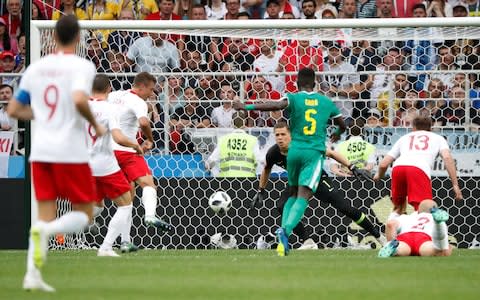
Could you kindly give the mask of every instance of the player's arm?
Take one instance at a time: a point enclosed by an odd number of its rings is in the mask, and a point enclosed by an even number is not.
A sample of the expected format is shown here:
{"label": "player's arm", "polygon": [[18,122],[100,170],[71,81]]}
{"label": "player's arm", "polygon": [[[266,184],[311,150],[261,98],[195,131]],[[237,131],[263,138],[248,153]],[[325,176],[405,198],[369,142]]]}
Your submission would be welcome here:
{"label": "player's arm", "polygon": [[9,101],[9,103],[7,107],[7,112],[10,117],[21,120],[31,120],[34,118],[33,111],[30,105],[22,103],[21,100],[16,99],[18,98],[14,98]]}
{"label": "player's arm", "polygon": [[205,167],[207,170],[211,170],[220,159],[220,153],[219,146],[217,145],[214,150],[205,162]]}
{"label": "player's arm", "polygon": [[90,109],[88,102],[89,96],[85,93],[82,91],[74,91],[72,97],[73,95],[73,100],[76,107],[76,108],[83,118],[84,118],[91,124],[94,129],[96,134],[98,137],[103,136],[106,132],[106,128],[103,126],[97,123]]}
{"label": "player's arm", "polygon": [[250,104],[244,105],[246,104],[239,102],[241,101],[237,101],[233,103],[233,108],[237,110],[244,110],[248,111],[252,110],[269,111],[273,111],[285,109],[288,105],[288,99],[284,98],[278,101],[270,101],[263,103],[254,104]]}
{"label": "player's arm", "polygon": [[396,238],[399,227],[400,229],[400,224],[399,220],[395,219],[393,219],[387,221],[385,229],[385,234],[387,241],[390,241]]}
{"label": "player's arm", "polygon": [[131,141],[128,137],[123,134],[119,128],[115,128],[111,130],[112,137],[115,142],[120,145],[127,147],[133,148],[139,154],[143,154],[143,150],[141,146],[135,141]]}
{"label": "player's arm", "polygon": [[[367,170],[358,169],[355,165],[350,162],[346,157],[337,151],[333,150],[327,148],[326,152],[326,156],[332,158],[338,162],[339,163],[348,168],[354,176],[358,179],[364,179],[371,180],[371,176]],[[334,164],[333,166],[332,164],[332,172],[333,172],[338,175],[348,177],[346,176],[351,176],[351,174],[344,172],[340,167],[339,169],[338,164]],[[338,172],[339,173],[335,173],[335,168]]]}
{"label": "player's arm", "polygon": [[458,178],[457,177],[455,164],[454,160],[449,150],[450,149],[444,149],[440,151],[440,155],[444,161],[447,172],[450,178],[452,183],[452,187],[454,191],[456,200],[462,200],[463,198],[458,182]]}
{"label": "player's arm", "polygon": [[382,160],[379,165],[378,170],[373,179],[374,181],[378,181],[382,178],[383,178],[389,166],[394,162],[395,158],[387,154]]}
{"label": "player's arm", "polygon": [[140,128],[142,132],[145,136],[147,139],[144,144],[144,147],[148,150],[152,149],[154,143],[152,131],[150,124],[150,120],[147,117],[143,116],[138,119]]}

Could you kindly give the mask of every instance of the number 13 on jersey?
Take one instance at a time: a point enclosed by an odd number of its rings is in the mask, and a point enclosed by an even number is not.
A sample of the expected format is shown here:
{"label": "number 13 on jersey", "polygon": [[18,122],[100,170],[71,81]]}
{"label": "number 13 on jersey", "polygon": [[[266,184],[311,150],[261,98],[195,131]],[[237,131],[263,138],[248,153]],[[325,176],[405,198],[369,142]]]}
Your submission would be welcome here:
{"label": "number 13 on jersey", "polygon": [[314,135],[316,131],[316,127],[317,123],[313,116],[317,114],[317,111],[314,109],[307,109],[305,112],[305,121],[309,123],[308,126],[304,126],[303,131],[304,134],[307,135]]}

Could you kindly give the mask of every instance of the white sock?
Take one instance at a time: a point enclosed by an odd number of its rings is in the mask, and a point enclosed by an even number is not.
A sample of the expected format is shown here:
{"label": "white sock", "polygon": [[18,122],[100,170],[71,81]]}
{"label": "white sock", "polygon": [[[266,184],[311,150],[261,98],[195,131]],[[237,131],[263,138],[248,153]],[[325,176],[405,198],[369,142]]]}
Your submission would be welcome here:
{"label": "white sock", "polygon": [[151,186],[147,186],[143,188],[142,198],[142,202],[144,206],[145,212],[145,217],[153,217],[156,215],[157,199],[157,194],[156,190],[152,187]]}
{"label": "white sock", "polygon": [[401,215],[397,213],[398,212],[392,211],[389,215],[387,219],[387,221],[393,220],[399,217]]}
{"label": "white sock", "polygon": [[88,225],[89,219],[87,214],[83,212],[79,211],[72,211],[67,213],[59,218],[45,224],[43,228],[48,236],[60,233],[76,233],[81,231]]}
{"label": "white sock", "polygon": [[448,231],[447,226],[445,222],[438,223],[434,222],[432,238],[432,241],[434,245],[434,248],[441,250],[446,250],[449,248],[448,237]]}
{"label": "white sock", "polygon": [[120,234],[125,223],[128,223],[129,219],[129,215],[131,216],[132,205],[118,207],[116,212],[109,223],[107,233],[103,242],[100,248],[103,250],[108,250],[112,249],[112,246],[116,239]]}
{"label": "white sock", "polygon": [[94,206],[93,209],[93,219],[94,219],[101,214],[104,209],[103,205],[102,207]]}
{"label": "white sock", "polygon": [[132,211],[133,205],[132,204],[123,207],[129,207],[128,211],[126,208],[126,211],[125,222],[121,223],[120,229],[121,237],[121,243],[130,243],[131,241],[130,235],[132,223]]}

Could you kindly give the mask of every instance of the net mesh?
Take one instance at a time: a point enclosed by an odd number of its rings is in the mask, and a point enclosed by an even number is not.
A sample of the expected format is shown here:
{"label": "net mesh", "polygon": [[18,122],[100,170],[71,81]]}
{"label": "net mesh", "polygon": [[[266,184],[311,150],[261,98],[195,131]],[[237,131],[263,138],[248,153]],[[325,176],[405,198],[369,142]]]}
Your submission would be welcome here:
{"label": "net mesh", "polygon": [[[156,179],[159,203],[157,213],[175,225],[174,233],[162,234],[142,224],[143,208],[137,192],[134,202],[134,224],[131,232],[134,243],[143,248],[210,248],[210,236],[219,232],[234,235],[240,248],[254,248],[258,239],[273,231],[280,221],[275,202],[286,185],[285,171],[276,167],[268,187],[269,195],[262,208],[255,210],[248,209],[248,202],[255,195],[258,184],[257,180],[237,178],[228,180],[218,178],[218,169],[206,169],[205,164],[221,136],[232,131],[230,102],[239,99],[247,103],[278,99],[286,93],[296,91],[294,75],[301,66],[314,67],[318,76],[316,89],[334,99],[349,124],[363,127],[362,138],[376,146],[375,168],[396,140],[409,130],[413,116],[420,114],[430,115],[434,121],[435,130],[446,137],[453,151],[465,197],[462,203],[452,203],[449,180],[442,160],[435,161],[433,173],[434,198],[453,215],[449,231],[452,241],[465,248],[474,243],[480,231],[480,208],[473,193],[479,189],[477,177],[480,173],[479,147],[480,105],[480,81],[477,74],[480,64],[479,27],[383,28],[258,29],[238,30],[227,29],[161,30],[146,26],[141,30],[111,30],[105,35],[98,35],[96,30],[83,30],[78,54],[93,61],[99,73],[105,73],[111,78],[114,90],[130,88],[135,73],[146,70],[157,76],[156,97],[147,101],[156,145],[145,157]],[[363,230],[325,203],[315,199],[310,204],[304,221],[314,241],[322,247],[376,247],[378,243]],[[354,206],[360,208],[381,231],[391,207],[388,180],[375,185],[342,176],[347,171],[328,160],[326,170],[334,176],[334,184]],[[53,248],[73,248],[96,247],[102,242],[108,224],[116,208],[108,200],[105,211],[96,219],[96,229],[77,235],[52,239]],[[263,157],[274,141],[272,127],[279,121],[289,119],[283,112],[261,113],[250,112],[246,120],[249,132],[258,138]],[[224,218],[216,215],[208,208],[208,197],[217,190],[224,190],[233,198],[233,207]],[[51,29],[42,29],[41,53],[45,55],[52,52],[55,46]],[[70,209],[63,201],[59,202],[59,214]],[[145,48],[145,42],[153,40],[161,40],[158,47],[151,43]],[[264,163],[260,160],[258,166],[258,174]]]}

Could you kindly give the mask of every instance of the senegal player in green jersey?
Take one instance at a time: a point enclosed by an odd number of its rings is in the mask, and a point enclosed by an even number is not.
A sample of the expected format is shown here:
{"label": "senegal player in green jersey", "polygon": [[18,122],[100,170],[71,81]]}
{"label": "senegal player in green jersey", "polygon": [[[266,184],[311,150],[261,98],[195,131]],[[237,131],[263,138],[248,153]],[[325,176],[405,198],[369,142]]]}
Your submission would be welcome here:
{"label": "senegal player in green jersey", "polygon": [[297,85],[300,91],[296,93],[288,94],[279,101],[245,105],[239,102],[234,103],[235,109],[268,111],[286,109],[289,114],[292,140],[290,144],[287,159],[288,182],[290,187],[290,196],[284,206],[282,217],[281,227],[276,232],[278,240],[277,251],[280,257],[287,255],[289,251],[288,237],[303,217],[308,201],[316,190],[321,177],[325,157],[327,128],[331,118],[338,127],[331,137],[332,142],[337,141],[346,128],[344,121],[337,107],[329,98],[313,91],[315,86],[315,72],[309,68],[303,68],[298,72]]}

